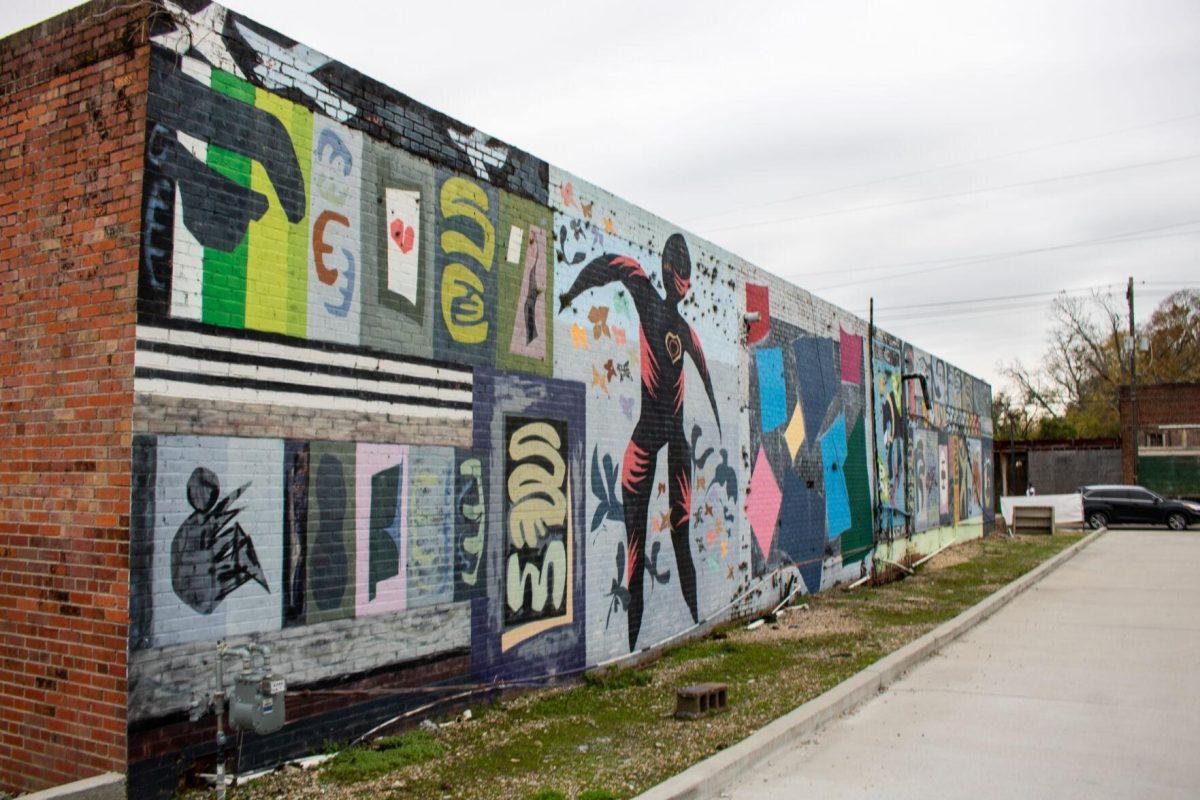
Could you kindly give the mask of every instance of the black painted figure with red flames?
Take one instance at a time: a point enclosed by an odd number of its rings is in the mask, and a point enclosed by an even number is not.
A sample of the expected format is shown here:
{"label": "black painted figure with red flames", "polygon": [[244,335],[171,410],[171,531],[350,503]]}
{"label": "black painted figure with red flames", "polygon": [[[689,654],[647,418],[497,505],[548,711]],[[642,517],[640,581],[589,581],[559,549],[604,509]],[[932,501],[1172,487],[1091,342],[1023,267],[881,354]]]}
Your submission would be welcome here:
{"label": "black painted figure with red flames", "polygon": [[628,634],[630,650],[635,649],[642,622],[648,508],[658,453],[665,445],[668,449],[669,523],[681,591],[695,622],[699,622],[695,570],[690,545],[690,515],[693,459],[682,425],[685,392],[684,355],[690,356],[702,380],[720,432],[720,420],[703,350],[696,334],[677,308],[690,289],[691,261],[685,238],[676,232],[667,239],[662,256],[662,278],[666,297],[660,296],[637,260],[609,253],[595,258],[583,268],[568,291],[560,296],[560,313],[585,291],[619,281],[632,298],[639,320],[641,392],[640,414],[623,459],[622,483],[627,542],[626,575],[628,598]]}

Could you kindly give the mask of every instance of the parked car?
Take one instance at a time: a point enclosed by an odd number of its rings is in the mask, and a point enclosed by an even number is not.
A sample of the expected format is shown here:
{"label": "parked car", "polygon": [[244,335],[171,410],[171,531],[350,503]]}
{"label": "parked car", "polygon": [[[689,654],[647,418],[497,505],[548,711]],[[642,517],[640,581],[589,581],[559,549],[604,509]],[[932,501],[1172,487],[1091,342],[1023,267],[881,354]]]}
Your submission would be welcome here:
{"label": "parked car", "polygon": [[1166,525],[1173,530],[1185,530],[1189,525],[1200,523],[1200,503],[1187,500],[1165,498],[1143,487],[1127,485],[1097,485],[1080,487],[1082,497],[1084,518],[1089,526],[1094,529],[1113,524]]}

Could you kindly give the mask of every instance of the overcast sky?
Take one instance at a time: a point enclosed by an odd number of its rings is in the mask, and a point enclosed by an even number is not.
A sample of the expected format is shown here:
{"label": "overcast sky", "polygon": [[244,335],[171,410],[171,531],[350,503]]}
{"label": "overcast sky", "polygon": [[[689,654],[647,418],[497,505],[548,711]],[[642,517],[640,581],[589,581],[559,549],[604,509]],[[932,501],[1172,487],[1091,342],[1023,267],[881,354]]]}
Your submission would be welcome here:
{"label": "overcast sky", "polygon": [[[1173,287],[1200,286],[1200,3],[1195,0],[1042,0],[859,2],[472,2],[301,2],[297,0],[229,0],[229,6],[434,107],[618,194],[858,314],[874,295],[879,325],[1000,386],[999,362],[1040,355],[1051,292],[1109,285],[1120,299],[1129,274],[1139,280],[1137,314],[1143,318]],[[78,3],[0,1],[0,32],[9,33]],[[1011,301],[923,307],[913,305],[1040,293]]]}

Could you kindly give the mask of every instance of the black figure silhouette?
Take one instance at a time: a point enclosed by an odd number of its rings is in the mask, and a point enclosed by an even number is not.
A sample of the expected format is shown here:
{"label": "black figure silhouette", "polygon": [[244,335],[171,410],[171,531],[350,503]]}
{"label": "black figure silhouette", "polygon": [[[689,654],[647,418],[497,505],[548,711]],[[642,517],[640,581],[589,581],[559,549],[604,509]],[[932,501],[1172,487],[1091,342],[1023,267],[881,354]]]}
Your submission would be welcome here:
{"label": "black figure silhouette", "polygon": [[372,476],[368,571],[368,600],[376,600],[378,583],[394,577],[399,574],[402,532],[400,515],[402,510],[401,497],[402,465],[395,465]]}
{"label": "black figure silhouette", "polygon": [[322,455],[317,467],[316,490],[318,502],[318,527],[311,554],[311,591],[314,604],[322,611],[331,611],[341,607],[348,580],[348,560],[345,549],[343,529],[348,503],[348,496],[343,465],[335,456],[328,453]]}
{"label": "black figure silhouette", "polygon": [[309,469],[309,449],[307,445],[288,452],[289,467],[286,473],[286,483],[284,531],[284,544],[285,564],[283,598],[285,620],[303,620],[306,600],[307,524]]}
{"label": "black figure silhouette", "polygon": [[211,614],[226,596],[251,580],[270,591],[250,537],[234,519],[243,509],[229,507],[251,486],[249,482],[221,499],[219,481],[213,471],[198,466],[190,476],[187,485],[187,500],[194,510],[178,529],[171,546],[172,586],[177,595],[199,614]]}
{"label": "black figure silhouette", "polygon": [[720,419],[703,351],[695,332],[679,313],[678,305],[690,289],[691,260],[684,237],[676,232],[667,239],[662,256],[662,276],[666,297],[660,297],[637,260],[609,253],[598,257],[583,267],[570,289],[560,296],[560,313],[585,291],[619,281],[632,298],[639,320],[641,391],[640,414],[623,459],[622,483],[627,541],[625,573],[628,595],[628,633],[630,650],[635,649],[643,614],[643,572],[646,561],[647,516],[657,454],[665,445],[668,449],[669,525],[682,593],[694,621],[698,622],[695,572],[689,535],[693,456],[683,430],[684,381],[684,354],[691,358],[702,380],[720,432]]}

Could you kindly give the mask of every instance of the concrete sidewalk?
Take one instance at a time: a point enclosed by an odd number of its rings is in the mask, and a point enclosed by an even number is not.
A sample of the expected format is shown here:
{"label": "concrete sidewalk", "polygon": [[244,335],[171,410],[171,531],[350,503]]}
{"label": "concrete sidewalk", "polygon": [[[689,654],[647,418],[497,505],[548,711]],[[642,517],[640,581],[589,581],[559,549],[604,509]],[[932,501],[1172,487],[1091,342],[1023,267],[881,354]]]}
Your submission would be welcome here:
{"label": "concrete sidewalk", "polygon": [[853,714],[829,724],[812,741],[784,750],[754,767],[721,796],[741,800],[782,798],[995,798],[1200,797],[1200,617],[1200,533],[1113,530]]}

